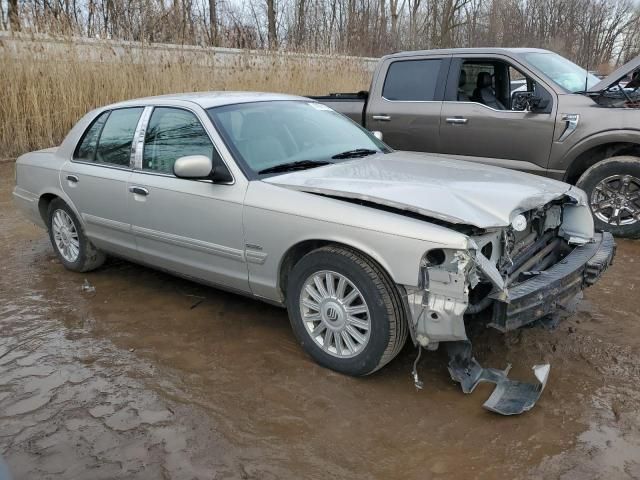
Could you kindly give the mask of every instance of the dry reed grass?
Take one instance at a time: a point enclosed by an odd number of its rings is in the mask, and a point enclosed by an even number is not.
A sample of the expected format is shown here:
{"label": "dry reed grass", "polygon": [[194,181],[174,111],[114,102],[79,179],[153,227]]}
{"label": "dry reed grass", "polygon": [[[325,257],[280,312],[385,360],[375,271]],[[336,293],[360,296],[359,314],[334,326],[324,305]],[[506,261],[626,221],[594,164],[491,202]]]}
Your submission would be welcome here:
{"label": "dry reed grass", "polygon": [[0,42],[0,159],[12,158],[27,151],[58,145],[75,122],[86,112],[96,107],[122,100],[158,94],[193,91],[226,90],[269,91],[312,95],[335,91],[353,91],[366,88],[370,80],[370,71],[358,59],[298,57],[262,53],[258,60],[240,55],[230,63],[226,58],[222,66],[211,53],[203,53],[208,59],[195,61],[189,56],[175,55],[175,62],[165,56],[163,62],[149,63],[129,61],[124,57],[114,57],[104,61],[85,61],[72,46],[47,50],[40,49],[27,54],[23,51],[18,55],[3,48]]}

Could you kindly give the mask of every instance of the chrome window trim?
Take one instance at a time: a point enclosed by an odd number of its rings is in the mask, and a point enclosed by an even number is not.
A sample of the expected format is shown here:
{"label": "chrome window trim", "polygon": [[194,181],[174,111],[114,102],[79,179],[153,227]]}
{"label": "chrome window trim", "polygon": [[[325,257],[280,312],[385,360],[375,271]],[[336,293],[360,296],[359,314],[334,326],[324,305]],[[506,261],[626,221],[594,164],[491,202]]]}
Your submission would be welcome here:
{"label": "chrome window trim", "polygon": [[175,179],[188,181],[192,182],[197,181],[197,182],[213,184],[218,185],[232,185],[236,182],[214,182],[209,179],[188,179],[176,177],[175,175],[162,172],[156,172],[148,170],[138,169],[134,169],[134,173],[142,174],[146,175],[155,176],[165,177]]}
{"label": "chrome window trim", "polygon": [[553,113],[533,112],[529,112],[525,110],[517,110],[505,109],[503,110],[495,109],[484,104],[478,102],[466,101],[460,101],[448,100],[441,103],[452,104],[460,104],[477,105],[495,112],[506,113],[526,114],[543,115],[550,115]]}
{"label": "chrome window trim", "polygon": [[[235,177],[227,162],[217,146],[208,129],[206,123],[203,122],[198,110],[180,105],[173,105],[157,104],[155,105],[146,107],[149,111],[148,117],[141,132],[141,147],[137,150],[136,163],[133,170],[137,173],[142,173],[150,175],[162,176],[172,178],[179,178],[174,175],[161,172],[157,172],[150,170],[146,170],[142,168],[142,163],[144,151],[144,143],[147,129],[149,122],[154,110],[158,108],[173,108],[187,111],[193,114],[200,123],[203,129],[211,142],[214,149],[232,177],[232,181],[228,182],[216,182],[215,185],[234,185],[236,182]],[[214,184],[212,180],[201,179],[196,181]],[[193,181],[195,180],[182,179],[180,180]],[[211,124],[211,128],[216,128]]]}
{"label": "chrome window trim", "polygon": [[393,103],[443,103],[443,101],[441,100],[391,100],[383,96],[381,96],[382,99],[388,102]]}
{"label": "chrome window trim", "polygon": [[134,135],[131,158],[131,169],[142,169],[142,156],[146,130],[153,107],[151,106],[146,106],[142,113],[135,131]]}
{"label": "chrome window trim", "polygon": [[88,165],[110,169],[126,171],[132,171],[131,166],[120,166],[115,164],[103,163],[99,163],[81,160],[75,160],[71,159],[70,162],[78,164]]}

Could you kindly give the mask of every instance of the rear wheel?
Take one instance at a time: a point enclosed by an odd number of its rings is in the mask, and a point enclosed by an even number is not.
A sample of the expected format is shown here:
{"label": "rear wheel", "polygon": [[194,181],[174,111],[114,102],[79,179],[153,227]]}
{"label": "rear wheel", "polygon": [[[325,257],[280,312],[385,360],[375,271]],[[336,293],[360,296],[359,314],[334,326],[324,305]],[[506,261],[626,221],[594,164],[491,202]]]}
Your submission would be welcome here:
{"label": "rear wheel", "polygon": [[400,297],[396,287],[388,276],[375,262],[356,251],[347,248],[329,246],[314,251],[306,255],[295,265],[289,277],[287,291],[287,303],[291,324],[297,338],[307,353],[320,365],[342,373],[358,376],[370,374],[383,366],[394,358],[404,345],[407,335],[407,328]]}
{"label": "rear wheel", "polygon": [[634,238],[640,237],[640,158],[629,156],[622,156],[611,158],[598,163],[589,168],[579,179],[576,185],[585,191],[588,195],[596,229],[609,231],[616,236]]}
{"label": "rear wheel", "polygon": [[75,214],[65,202],[58,198],[50,203],[48,210],[48,227],[50,240],[55,251],[65,268],[78,272],[86,272],[98,268],[104,263],[106,256],[91,243],[84,233],[82,227]]}

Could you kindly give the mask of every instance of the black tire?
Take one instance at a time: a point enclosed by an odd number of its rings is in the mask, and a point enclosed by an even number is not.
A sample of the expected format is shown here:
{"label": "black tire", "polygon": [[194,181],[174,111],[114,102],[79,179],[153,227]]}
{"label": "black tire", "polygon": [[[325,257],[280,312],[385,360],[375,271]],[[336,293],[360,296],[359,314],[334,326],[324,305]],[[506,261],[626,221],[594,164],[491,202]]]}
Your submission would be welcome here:
{"label": "black tire", "polygon": [[[60,198],[53,199],[48,207],[47,216],[47,224],[49,236],[53,248],[61,262],[66,269],[78,272],[87,272],[98,268],[104,263],[106,256],[103,252],[95,247],[88,239],[85,234],[81,224],[72,209]],[[65,259],[58,247],[54,239],[54,234],[52,226],[54,215],[59,210],[64,211],[70,218],[78,234],[79,250],[76,260],[72,262]]]}
{"label": "black tire", "polygon": [[[595,188],[603,180],[615,175],[629,175],[640,180],[640,158],[632,156],[621,156],[610,158],[595,164],[583,173],[575,185],[586,192],[590,202]],[[602,230],[611,232],[614,236],[630,238],[640,238],[640,221],[626,225],[617,225],[608,223],[599,218],[594,213],[594,222],[596,230]],[[640,199],[636,199],[634,204],[640,207]]]}
{"label": "black tire", "polygon": [[[389,362],[400,352],[407,338],[407,325],[400,295],[397,288],[386,272],[371,259],[353,249],[335,246],[327,246],[311,252],[303,257],[294,267],[288,278],[287,293],[287,304],[289,317],[294,333],[305,351],[320,365],[344,374],[359,376],[371,374]],[[313,339],[303,323],[299,304],[301,292],[306,280],[315,273],[324,270],[333,271],[345,276],[354,284],[361,293],[369,308],[371,329],[368,342],[360,352],[349,358],[338,358],[324,351]]]}

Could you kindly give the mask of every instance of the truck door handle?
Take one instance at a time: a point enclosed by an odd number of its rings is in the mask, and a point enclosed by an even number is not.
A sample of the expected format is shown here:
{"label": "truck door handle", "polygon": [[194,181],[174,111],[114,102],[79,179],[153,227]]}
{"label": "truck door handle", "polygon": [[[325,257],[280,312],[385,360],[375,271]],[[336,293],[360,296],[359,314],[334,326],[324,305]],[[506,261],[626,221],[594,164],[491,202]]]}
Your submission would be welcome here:
{"label": "truck door handle", "polygon": [[78,183],[79,179],[76,175],[67,175],[66,179],[70,182],[74,183]]}
{"label": "truck door handle", "polygon": [[468,123],[468,119],[467,118],[459,117],[449,117],[447,118],[446,119],[446,123],[454,125],[463,125]]}
{"label": "truck door handle", "polygon": [[136,194],[144,196],[147,196],[150,192],[145,188],[138,186],[130,186],[129,189],[130,192]]}
{"label": "truck door handle", "polygon": [[373,115],[372,118],[373,120],[382,121],[389,121],[391,120],[391,116],[383,114],[379,115]]}

